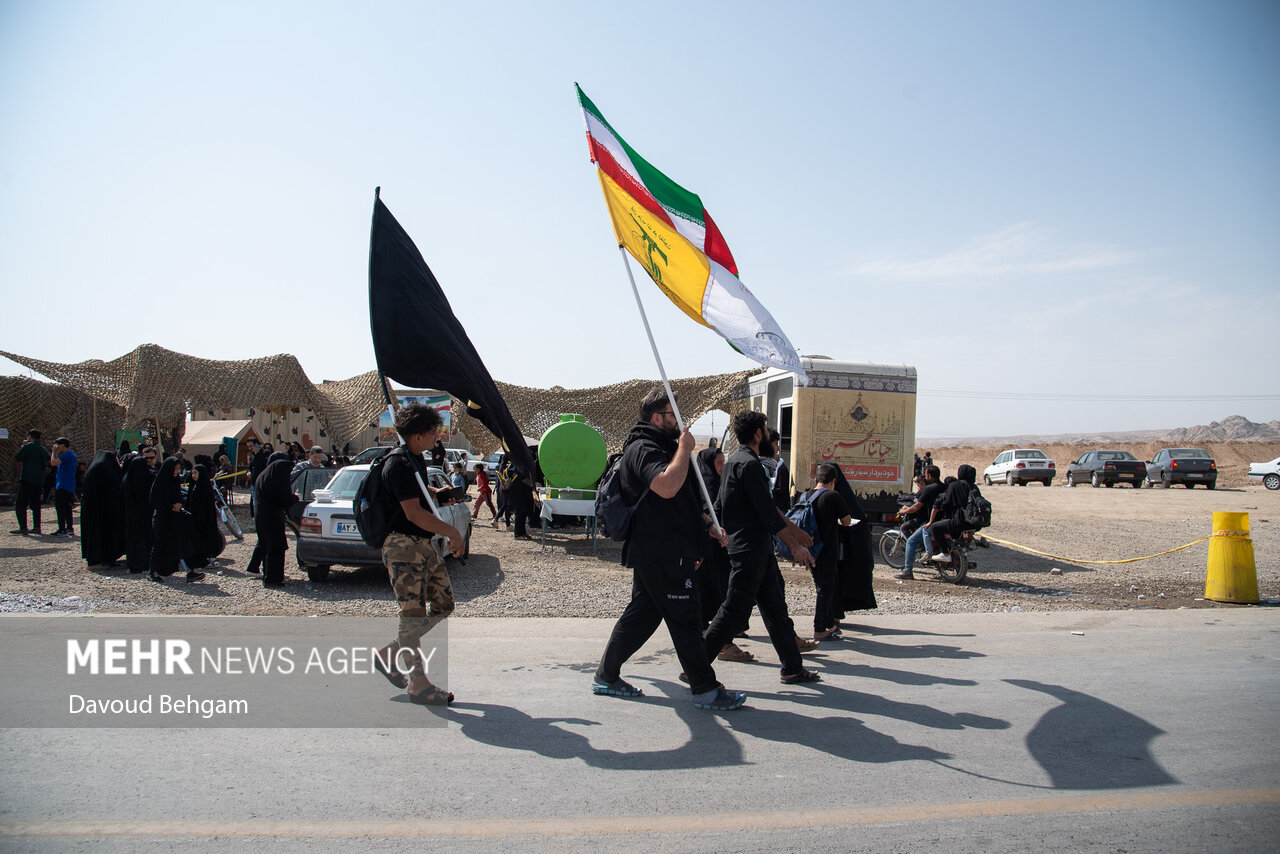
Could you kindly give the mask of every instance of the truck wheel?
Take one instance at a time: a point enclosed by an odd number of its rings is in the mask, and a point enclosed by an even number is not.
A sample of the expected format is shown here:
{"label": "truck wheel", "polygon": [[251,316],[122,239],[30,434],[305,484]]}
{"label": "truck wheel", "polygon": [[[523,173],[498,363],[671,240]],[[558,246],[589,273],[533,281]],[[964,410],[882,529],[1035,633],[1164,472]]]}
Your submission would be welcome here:
{"label": "truck wheel", "polygon": [[318,583],[325,582],[329,576],[331,567],[328,565],[309,565],[305,568],[309,580],[314,583]]}
{"label": "truck wheel", "polygon": [[1101,486],[1102,482],[1099,475],[1096,472],[1091,475],[1091,484],[1093,488],[1097,488]]}
{"label": "truck wheel", "polygon": [[1263,479],[1263,486],[1269,490],[1280,490],[1280,474],[1267,474]]}

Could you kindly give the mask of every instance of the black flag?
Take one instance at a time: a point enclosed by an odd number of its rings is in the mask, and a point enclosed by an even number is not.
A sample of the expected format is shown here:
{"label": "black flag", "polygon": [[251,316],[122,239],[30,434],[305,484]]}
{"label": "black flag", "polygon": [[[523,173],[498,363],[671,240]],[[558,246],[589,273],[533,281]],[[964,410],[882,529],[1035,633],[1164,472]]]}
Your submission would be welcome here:
{"label": "black flag", "polygon": [[408,386],[443,390],[466,403],[469,415],[476,418],[503,442],[515,466],[531,478],[536,467],[521,432],[471,341],[455,316],[439,284],[414,243],[381,200],[375,195],[370,244],[369,301],[371,332],[378,369],[384,376]]}

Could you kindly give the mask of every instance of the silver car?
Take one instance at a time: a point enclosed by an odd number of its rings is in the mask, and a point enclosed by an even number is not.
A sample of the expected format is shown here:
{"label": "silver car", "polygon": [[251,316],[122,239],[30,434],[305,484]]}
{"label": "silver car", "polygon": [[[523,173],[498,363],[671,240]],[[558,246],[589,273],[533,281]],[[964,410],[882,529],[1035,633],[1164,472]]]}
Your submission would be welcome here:
{"label": "silver car", "polygon": [[[381,551],[366,545],[357,528],[353,508],[353,500],[360,485],[368,475],[371,465],[352,465],[340,469],[304,510],[299,522],[296,556],[299,567],[307,573],[309,579],[317,582],[327,579],[331,566],[382,566]],[[471,530],[470,510],[465,502],[439,506],[440,517],[462,533],[464,540],[464,558],[468,555]],[[443,471],[437,467],[428,467],[428,486],[442,488],[450,486]],[[442,559],[449,557],[447,544],[442,536],[436,535],[431,539]]]}

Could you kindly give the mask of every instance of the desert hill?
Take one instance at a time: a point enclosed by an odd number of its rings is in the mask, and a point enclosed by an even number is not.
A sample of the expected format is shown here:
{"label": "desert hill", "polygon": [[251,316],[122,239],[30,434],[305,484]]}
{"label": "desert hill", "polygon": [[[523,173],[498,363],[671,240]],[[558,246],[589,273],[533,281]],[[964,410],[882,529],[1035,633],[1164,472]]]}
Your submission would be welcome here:
{"label": "desert hill", "polygon": [[1156,443],[1175,444],[1242,441],[1257,442],[1280,442],[1280,421],[1273,420],[1265,423],[1255,423],[1241,416],[1232,415],[1222,421],[1193,427],[1131,431],[1102,431],[1066,434],[1029,434],[998,436],[949,438],[917,437],[917,444],[924,448],[977,447],[1001,446],[1008,447],[1040,447],[1047,444],[1075,445],[1084,444],[1094,446],[1130,443]]}

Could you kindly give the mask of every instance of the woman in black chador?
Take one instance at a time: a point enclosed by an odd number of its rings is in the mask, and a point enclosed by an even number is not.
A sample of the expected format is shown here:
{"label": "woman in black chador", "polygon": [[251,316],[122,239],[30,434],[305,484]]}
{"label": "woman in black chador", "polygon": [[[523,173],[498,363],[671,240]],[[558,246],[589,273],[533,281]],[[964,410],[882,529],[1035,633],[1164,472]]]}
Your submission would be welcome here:
{"label": "woman in black chador", "polygon": [[155,476],[143,456],[134,456],[128,463],[123,476],[120,493],[124,525],[124,545],[128,570],[132,573],[140,573],[147,570],[152,546],[152,515],[150,501],[150,492]]}
{"label": "woman in black chador", "polygon": [[[159,582],[163,578],[174,574],[193,553],[193,531],[190,517],[183,508],[183,498],[178,478],[179,460],[175,457],[168,457],[159,466],[150,493],[153,541],[149,564],[151,580]],[[190,582],[198,581],[206,577],[204,573],[187,568],[186,579]]]}
{"label": "woman in black chador", "polygon": [[256,571],[258,564],[262,562],[263,586],[270,588],[278,588],[284,586],[284,565],[287,542],[285,530],[285,513],[299,498],[291,492],[290,475],[293,465],[287,454],[277,453],[271,456],[267,466],[255,481],[258,497],[254,517],[257,535],[257,544],[250,561],[249,571]]}
{"label": "woman in black chador", "polygon": [[82,492],[80,528],[82,554],[88,569],[103,569],[113,566],[125,551],[124,513],[120,496],[122,473],[116,455],[110,451],[102,450],[97,452],[85,472]]}
{"label": "woman in black chador", "polygon": [[194,554],[188,564],[193,568],[202,568],[209,565],[225,549],[226,541],[219,528],[219,518],[214,491],[214,484],[210,468],[207,464],[197,463],[192,472],[192,480],[185,502],[185,509],[191,518],[194,536]]}

